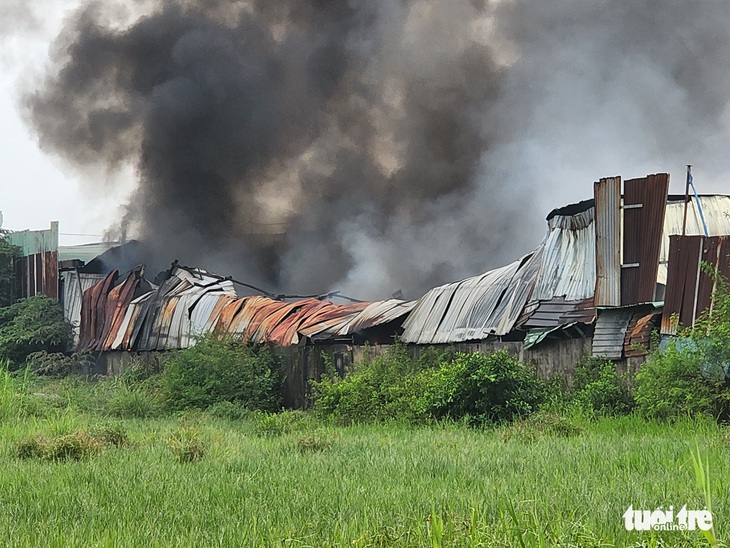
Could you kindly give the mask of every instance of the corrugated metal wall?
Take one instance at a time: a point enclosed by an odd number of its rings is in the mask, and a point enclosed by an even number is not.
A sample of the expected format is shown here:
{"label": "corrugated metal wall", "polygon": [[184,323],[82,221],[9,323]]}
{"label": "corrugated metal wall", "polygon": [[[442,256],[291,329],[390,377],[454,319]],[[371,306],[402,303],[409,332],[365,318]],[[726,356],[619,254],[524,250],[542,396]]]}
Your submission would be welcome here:
{"label": "corrugated metal wall", "polygon": [[665,173],[646,176],[646,178],[627,180],[624,184],[622,269],[621,276],[621,305],[651,302],[655,301],[656,284],[669,183],[669,175]]}
{"label": "corrugated metal wall", "polygon": [[603,178],[594,184],[596,235],[596,273],[595,306],[617,306],[621,304],[621,268],[620,249],[621,177]]}
{"label": "corrugated metal wall", "polygon": [[53,221],[49,230],[32,231],[28,230],[9,233],[6,237],[8,242],[21,248],[21,257],[15,260],[14,265],[17,285],[19,294],[15,297],[25,298],[40,294],[58,299],[58,222]]}
{"label": "corrugated metal wall", "polygon": [[664,311],[662,318],[661,333],[667,335],[676,334],[679,326],[691,327],[699,315],[711,306],[713,293],[715,288],[715,281],[702,270],[701,265],[704,262],[714,267],[715,272],[726,278],[730,277],[730,236],[676,236],[670,236],[670,247]]}

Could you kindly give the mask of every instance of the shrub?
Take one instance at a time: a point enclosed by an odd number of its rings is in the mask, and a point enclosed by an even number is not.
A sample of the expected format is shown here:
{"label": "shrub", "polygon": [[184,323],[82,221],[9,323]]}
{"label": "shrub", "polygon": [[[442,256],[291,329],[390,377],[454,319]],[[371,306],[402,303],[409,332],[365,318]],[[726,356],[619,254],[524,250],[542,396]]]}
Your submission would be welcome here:
{"label": "shrub", "polygon": [[236,402],[250,410],[274,411],[279,408],[281,398],[279,364],[268,347],[251,345],[229,338],[209,334],[197,340],[195,345],[179,352],[167,361],[163,373],[163,384],[167,401],[171,408],[178,410],[193,408],[205,409],[214,404],[223,401]]}
{"label": "shrub", "polygon": [[613,363],[609,360],[601,358],[584,357],[577,365],[575,369],[572,389],[574,398],[586,411],[606,415],[616,415],[627,414],[632,410],[634,403],[629,388],[626,377],[618,374]]}
{"label": "shrub", "polygon": [[257,413],[255,423],[254,430],[257,435],[263,437],[277,437],[291,432],[305,424],[308,415],[301,411],[283,411],[279,413]]}
{"label": "shrub", "polygon": [[382,354],[356,365],[348,375],[343,379],[333,373],[323,376],[320,382],[314,383],[315,405],[315,412],[341,423],[370,422],[374,421],[381,422],[395,419],[413,422],[423,421],[426,417],[426,411],[422,399],[427,380],[426,372],[435,367],[433,354],[427,354],[421,359],[412,358],[404,345],[397,344],[390,347]]}
{"label": "shrub", "polygon": [[693,328],[680,330],[678,337],[668,340],[653,352],[649,360],[637,374],[634,392],[639,411],[645,416],[655,418],[672,418],[684,415],[711,415],[720,420],[727,420],[730,416],[730,331],[730,293],[727,282],[705,266],[705,272],[716,280],[716,288],[713,298],[713,307],[700,315]]}
{"label": "shrub", "polygon": [[223,401],[215,403],[208,408],[206,412],[210,415],[217,418],[233,421],[241,421],[247,419],[251,416],[252,412],[240,403],[228,401]]}
{"label": "shrub", "polygon": [[296,445],[297,449],[302,453],[320,452],[331,448],[334,442],[333,438],[318,433],[314,433],[297,440]]}
{"label": "shrub", "polygon": [[456,420],[469,417],[471,423],[475,425],[508,421],[531,414],[545,399],[547,392],[547,383],[539,378],[534,370],[503,351],[490,354],[475,353],[471,354],[461,353],[457,354],[454,360],[434,370],[428,381],[424,398],[425,407],[429,414],[437,419],[444,418]]}
{"label": "shrub", "polygon": [[100,439],[82,430],[58,436],[50,439],[44,435],[39,434],[22,439],[15,444],[15,453],[18,458],[25,459],[33,458],[50,461],[79,460],[98,454],[102,451],[104,444]]}
{"label": "shrub", "polygon": [[25,364],[28,369],[36,375],[52,377],[58,378],[66,376],[78,369],[79,364],[77,356],[68,356],[60,352],[54,352],[50,353],[45,350],[31,353],[27,356]]}
{"label": "shrub", "polygon": [[57,300],[41,295],[22,300],[6,308],[0,308],[0,359],[8,359],[16,370],[23,365],[30,354],[41,351],[52,352],[65,352],[72,342],[72,327],[63,317],[61,308]]}
{"label": "shrub", "polygon": [[130,445],[130,441],[128,433],[122,425],[115,423],[112,424],[98,425],[91,429],[91,435],[102,442],[104,445],[111,446],[118,448],[123,447],[127,447]]}
{"label": "shrub", "polygon": [[654,352],[650,358],[636,375],[634,393],[639,413],[648,418],[666,419],[682,416],[715,415],[717,404],[721,402],[721,396],[725,389],[723,381],[713,381],[703,377],[702,353],[688,345],[686,340],[677,339],[668,341],[664,347]]}

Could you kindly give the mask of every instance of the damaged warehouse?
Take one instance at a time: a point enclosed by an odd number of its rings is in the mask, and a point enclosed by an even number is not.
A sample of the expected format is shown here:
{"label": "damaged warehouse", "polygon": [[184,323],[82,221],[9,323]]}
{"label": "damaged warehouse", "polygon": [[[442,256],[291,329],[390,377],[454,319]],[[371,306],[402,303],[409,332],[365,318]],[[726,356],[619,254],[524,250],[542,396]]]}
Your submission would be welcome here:
{"label": "damaged warehouse", "polygon": [[503,348],[536,367],[542,375],[570,374],[575,363],[587,353],[616,361],[618,369],[635,371],[648,351],[653,330],[668,336],[676,332],[675,315],[683,325],[691,325],[700,312],[710,306],[714,281],[698,267],[704,260],[726,277],[730,272],[727,256],[730,251],[730,196],[705,195],[686,201],[685,196],[668,195],[669,175],[659,174],[623,181],[618,177],[602,179],[594,185],[594,198],[553,210],[547,217],[548,231],[540,246],[515,262],[474,277],[436,287],[412,302],[396,299],[338,304],[321,297],[287,300],[258,295],[237,295],[234,280],[175,264],[153,283],[145,279],[143,265],[122,273],[116,269],[104,274],[81,274],[78,268],[62,273],[64,310],[69,320],[78,320],[78,351],[95,355],[99,373],[118,374],[129,355],[181,349],[194,344],[195,336],[213,331],[279,347],[287,362],[287,404],[303,406],[311,379],[318,378],[324,367],[321,351],[326,351],[341,373],[367,353],[378,352],[397,337],[418,352],[426,346],[445,345],[464,351],[492,351]]}

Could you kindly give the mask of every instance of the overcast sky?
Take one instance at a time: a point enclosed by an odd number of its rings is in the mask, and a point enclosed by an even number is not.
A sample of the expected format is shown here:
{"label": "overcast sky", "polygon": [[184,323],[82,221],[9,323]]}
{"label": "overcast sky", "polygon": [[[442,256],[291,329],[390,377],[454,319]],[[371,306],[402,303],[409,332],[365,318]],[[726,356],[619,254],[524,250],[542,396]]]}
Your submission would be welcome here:
{"label": "overcast sky", "polygon": [[131,177],[127,177],[126,188],[119,188],[119,195],[100,199],[82,191],[81,177],[86,175],[79,174],[56,158],[46,155],[39,149],[36,137],[23,119],[20,106],[22,90],[30,85],[47,64],[49,44],[61,27],[63,19],[72,12],[75,2],[55,0],[43,3],[43,13],[30,13],[29,3],[24,0],[0,0],[0,108],[0,209],[3,215],[3,228],[16,230],[48,228],[52,219],[60,221],[61,245],[67,245],[99,240],[110,220],[117,215],[118,205],[131,186]]}

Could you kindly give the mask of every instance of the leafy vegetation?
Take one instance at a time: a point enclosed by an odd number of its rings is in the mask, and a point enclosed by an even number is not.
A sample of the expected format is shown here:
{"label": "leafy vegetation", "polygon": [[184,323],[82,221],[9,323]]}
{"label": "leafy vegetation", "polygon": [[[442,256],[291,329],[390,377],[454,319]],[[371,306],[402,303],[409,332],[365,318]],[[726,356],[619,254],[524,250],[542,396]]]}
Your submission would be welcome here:
{"label": "leafy vegetation", "polygon": [[726,281],[718,280],[712,309],[704,312],[697,321],[694,328],[680,330],[678,337],[665,341],[636,375],[634,393],[639,413],[649,418],[672,419],[683,416],[709,415],[723,421],[730,419],[730,323],[730,292]]}
{"label": "leafy vegetation", "polygon": [[15,291],[14,285],[15,281],[13,266],[13,261],[20,253],[20,248],[9,243],[1,232],[0,234],[0,307],[5,307],[9,306],[13,303]]}
{"label": "leafy vegetation", "polygon": [[489,354],[456,354],[453,358],[446,354],[427,352],[417,359],[411,357],[406,346],[394,345],[378,356],[359,365],[343,379],[335,375],[327,376],[315,386],[315,411],[342,424],[361,422],[380,422],[399,420],[414,423],[424,423],[435,420],[463,420],[474,425],[496,423],[530,415],[546,397],[546,383],[530,368],[504,352]]}
{"label": "leafy vegetation", "polygon": [[63,317],[61,308],[57,300],[41,295],[37,295],[27,299],[21,300],[8,307],[0,308],[0,359],[8,360],[12,368],[17,369],[22,367],[29,355],[42,351],[51,352],[65,352],[71,344],[72,338],[72,327]]}
{"label": "leafy vegetation", "polygon": [[227,337],[219,337],[215,333],[200,338],[194,346],[180,351],[167,361],[163,373],[162,383],[165,391],[166,403],[173,411],[193,408],[204,409],[224,401],[237,403],[250,410],[274,411],[280,408],[281,399],[280,388],[280,365],[271,350],[265,346],[255,346]]}
{"label": "leafy vegetation", "polygon": [[572,398],[582,409],[590,414],[611,415],[620,415],[629,413],[634,408],[634,400],[629,388],[627,376],[618,374],[614,363],[609,360],[598,358],[584,357],[575,367],[572,388]]}

